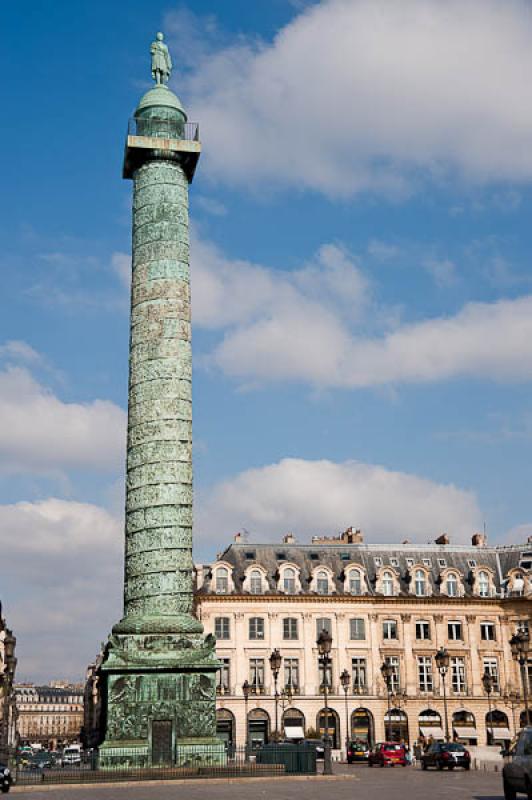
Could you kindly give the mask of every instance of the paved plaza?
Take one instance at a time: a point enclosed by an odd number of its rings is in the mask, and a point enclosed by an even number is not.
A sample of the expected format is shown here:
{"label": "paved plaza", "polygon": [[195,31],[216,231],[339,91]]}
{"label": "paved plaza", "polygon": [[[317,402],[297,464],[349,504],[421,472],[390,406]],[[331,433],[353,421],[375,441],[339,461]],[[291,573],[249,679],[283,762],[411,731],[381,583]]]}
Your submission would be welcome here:
{"label": "paved plaza", "polygon": [[22,789],[14,790],[18,794],[28,794],[28,800],[76,800],[212,800],[243,800],[269,798],[276,800],[293,800],[300,798],[307,800],[350,800],[357,798],[363,800],[468,800],[503,800],[501,773],[468,772],[423,772],[418,769],[368,769],[365,765],[351,768],[338,767],[339,776],[336,780],[314,778],[306,779],[278,779],[229,782],[210,781],[182,783],[124,785],[108,787],[51,787],[45,791]]}

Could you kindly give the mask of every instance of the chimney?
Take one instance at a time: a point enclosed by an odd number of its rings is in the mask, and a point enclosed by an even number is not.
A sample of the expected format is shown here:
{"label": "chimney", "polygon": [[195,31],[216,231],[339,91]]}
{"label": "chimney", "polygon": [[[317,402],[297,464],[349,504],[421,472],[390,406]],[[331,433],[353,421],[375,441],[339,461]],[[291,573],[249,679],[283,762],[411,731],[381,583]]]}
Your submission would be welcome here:
{"label": "chimney", "polygon": [[441,545],[447,545],[450,543],[450,539],[447,533],[442,533],[435,541],[436,544]]}
{"label": "chimney", "polygon": [[294,534],[291,532],[287,532],[283,537],[282,542],[285,544],[294,544],[296,540]]}
{"label": "chimney", "polygon": [[348,527],[341,537],[341,538],[345,543],[354,544],[363,543],[364,539],[362,531],[359,529],[355,529],[352,527]]}
{"label": "chimney", "polygon": [[234,543],[242,543],[243,539],[242,534],[239,532],[237,532],[234,536]]}
{"label": "chimney", "polygon": [[487,538],[486,534],[476,532],[472,537],[472,545],[476,547],[485,547],[487,542]]}

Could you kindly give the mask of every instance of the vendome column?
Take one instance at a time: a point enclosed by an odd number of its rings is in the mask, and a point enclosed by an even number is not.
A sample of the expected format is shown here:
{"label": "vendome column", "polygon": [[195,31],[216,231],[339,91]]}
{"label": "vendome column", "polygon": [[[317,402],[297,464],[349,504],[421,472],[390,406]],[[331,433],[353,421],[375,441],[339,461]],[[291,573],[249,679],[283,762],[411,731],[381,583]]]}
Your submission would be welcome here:
{"label": "vendome column", "polygon": [[223,760],[223,744],[215,738],[215,673],[219,666],[212,636],[204,637],[202,625],[193,615],[192,539],[192,389],[189,258],[188,191],[200,152],[196,126],[189,123],[178,97],[166,86],[171,70],[171,59],[161,33],[151,45],[153,87],[141,98],[127,136],[123,177],[133,180],[133,221],[127,453],[124,616],[109,636],[102,668],[105,739],[99,751],[102,768],[130,764],[149,766]]}

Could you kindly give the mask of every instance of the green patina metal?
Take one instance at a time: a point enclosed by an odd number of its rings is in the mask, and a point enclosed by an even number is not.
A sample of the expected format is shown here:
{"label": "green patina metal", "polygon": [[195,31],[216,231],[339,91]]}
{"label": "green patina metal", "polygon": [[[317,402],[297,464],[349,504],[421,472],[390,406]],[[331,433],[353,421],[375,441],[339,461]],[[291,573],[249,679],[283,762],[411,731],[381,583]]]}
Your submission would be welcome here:
{"label": "green patina metal", "polygon": [[152,72],[158,84],[144,95],[136,111],[137,137],[127,139],[124,174],[133,178],[133,230],[126,500],[124,615],[110,635],[102,668],[105,687],[105,738],[100,751],[102,767],[132,764],[144,765],[224,760],[223,744],[215,738],[215,673],[220,664],[215,655],[215,638],[204,635],[202,625],[193,614],[192,541],[192,384],[189,255],[188,184],[191,177],[190,150],[179,145],[187,117],[178,98],[165,86],[172,64],[161,48],[162,34],[152,46]]}

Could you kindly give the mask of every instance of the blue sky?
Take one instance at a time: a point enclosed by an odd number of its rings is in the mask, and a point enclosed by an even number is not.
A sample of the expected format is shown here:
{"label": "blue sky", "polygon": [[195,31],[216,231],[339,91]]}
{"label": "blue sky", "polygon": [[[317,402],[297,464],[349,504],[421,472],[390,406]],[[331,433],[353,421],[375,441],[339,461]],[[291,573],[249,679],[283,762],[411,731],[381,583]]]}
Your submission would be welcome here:
{"label": "blue sky", "polygon": [[3,9],[4,29],[10,32],[0,51],[4,80],[3,161],[0,225],[3,290],[0,297],[0,542],[10,569],[0,583],[0,600],[19,638],[20,677],[43,679],[57,671],[58,652],[65,676],[78,677],[120,612],[123,476],[127,367],[131,184],[120,179],[126,121],[149,84],[149,45],[157,29],[165,31],[175,64],[171,84],[200,130],[204,149],[191,191],[193,301],[196,559],[210,560],[243,528],[256,540],[275,540],[290,529],[303,541],[314,533],[332,534],[350,525],[363,528],[368,541],[432,541],[443,529],[461,543],[485,523],[491,542],[522,541],[532,532],[529,496],[532,425],[532,272],[529,265],[532,163],[532,120],[528,92],[532,73],[530,4],[516,0],[405,0],[332,0],[315,4],[285,0],[168,2],[30,2]]}

